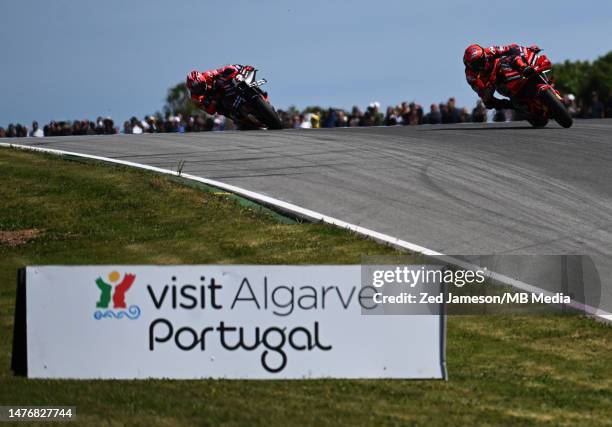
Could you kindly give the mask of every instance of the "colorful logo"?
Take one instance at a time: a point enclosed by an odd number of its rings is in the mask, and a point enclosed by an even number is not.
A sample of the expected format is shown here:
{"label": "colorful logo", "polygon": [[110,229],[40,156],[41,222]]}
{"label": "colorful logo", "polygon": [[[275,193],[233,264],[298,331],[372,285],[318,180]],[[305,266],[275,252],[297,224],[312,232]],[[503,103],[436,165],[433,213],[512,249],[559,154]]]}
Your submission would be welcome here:
{"label": "colorful logo", "polygon": [[[127,307],[125,300],[126,293],[131,287],[135,280],[135,274],[125,274],[121,280],[121,273],[113,270],[108,276],[108,280],[110,284],[104,281],[102,277],[98,277],[95,282],[100,291],[100,298],[96,304],[96,308],[103,309],[94,311],[94,319],[99,320],[105,318],[113,318],[118,319],[127,318],[133,320],[137,319],[141,313],[140,307],[136,305],[131,305]],[[112,295],[113,309],[109,308]]]}

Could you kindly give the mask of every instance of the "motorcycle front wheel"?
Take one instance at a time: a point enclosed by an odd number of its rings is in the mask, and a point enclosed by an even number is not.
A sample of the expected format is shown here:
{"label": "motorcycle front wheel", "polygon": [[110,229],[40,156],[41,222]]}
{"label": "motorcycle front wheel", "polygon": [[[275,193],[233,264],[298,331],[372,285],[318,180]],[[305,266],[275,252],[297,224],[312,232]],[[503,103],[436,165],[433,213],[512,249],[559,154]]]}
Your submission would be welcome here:
{"label": "motorcycle front wheel", "polygon": [[571,127],[573,123],[573,119],[565,106],[559,99],[552,89],[550,88],[541,93],[542,100],[549,110],[550,116],[556,120],[562,127],[567,128]]}
{"label": "motorcycle front wheel", "polygon": [[259,121],[266,126],[269,130],[275,130],[282,129],[282,124],[276,112],[271,104],[264,100],[261,96],[258,96],[252,100],[254,110],[254,114]]}
{"label": "motorcycle front wheel", "polygon": [[538,117],[532,116],[534,117],[528,117],[527,120],[532,126],[537,128],[544,127],[546,126],[548,122],[548,118],[543,117],[539,116]]}

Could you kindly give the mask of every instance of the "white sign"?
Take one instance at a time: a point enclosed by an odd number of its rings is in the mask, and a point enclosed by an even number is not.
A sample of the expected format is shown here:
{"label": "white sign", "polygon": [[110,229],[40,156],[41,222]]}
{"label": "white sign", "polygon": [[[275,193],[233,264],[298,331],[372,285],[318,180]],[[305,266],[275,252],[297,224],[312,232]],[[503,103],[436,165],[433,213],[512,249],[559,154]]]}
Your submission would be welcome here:
{"label": "white sign", "polygon": [[214,378],[445,378],[444,343],[444,319],[437,315],[366,315],[372,293],[361,287],[360,266],[204,266],[101,266],[71,267],[61,266],[27,267],[26,272],[27,360],[28,376],[34,378],[174,378],[181,379]]}

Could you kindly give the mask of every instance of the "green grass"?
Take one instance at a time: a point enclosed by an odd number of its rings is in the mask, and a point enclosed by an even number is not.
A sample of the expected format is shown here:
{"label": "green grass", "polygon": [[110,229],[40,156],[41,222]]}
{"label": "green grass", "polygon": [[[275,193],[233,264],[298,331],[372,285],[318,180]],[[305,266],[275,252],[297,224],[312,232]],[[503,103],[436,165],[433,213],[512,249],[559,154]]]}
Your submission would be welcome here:
{"label": "green grass", "polygon": [[394,250],[339,229],[320,224],[293,224],[263,210],[211,189],[191,188],[171,178],[115,166],[86,164],[38,154],[0,149],[0,404],[77,405],[79,424],[98,425],[234,425],[307,424],[312,425],[357,424],[486,425],[612,425],[612,327],[575,316],[459,316],[448,319],[448,381],[350,380],[266,381],[235,381],[217,380],[195,381],[81,381],[31,380],[11,375],[10,358],[17,268],[29,264],[130,264],[255,263],[278,264],[359,263],[362,255],[397,254]]}

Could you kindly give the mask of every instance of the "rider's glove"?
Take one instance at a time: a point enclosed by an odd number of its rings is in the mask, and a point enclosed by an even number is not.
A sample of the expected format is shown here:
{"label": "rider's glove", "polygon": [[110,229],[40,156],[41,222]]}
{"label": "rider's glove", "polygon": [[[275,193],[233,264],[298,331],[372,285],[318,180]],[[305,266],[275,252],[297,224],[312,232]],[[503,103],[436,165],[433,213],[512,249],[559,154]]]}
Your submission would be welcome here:
{"label": "rider's glove", "polygon": [[523,77],[528,78],[534,75],[535,74],[535,70],[533,67],[529,66],[528,66],[524,68],[522,72]]}

